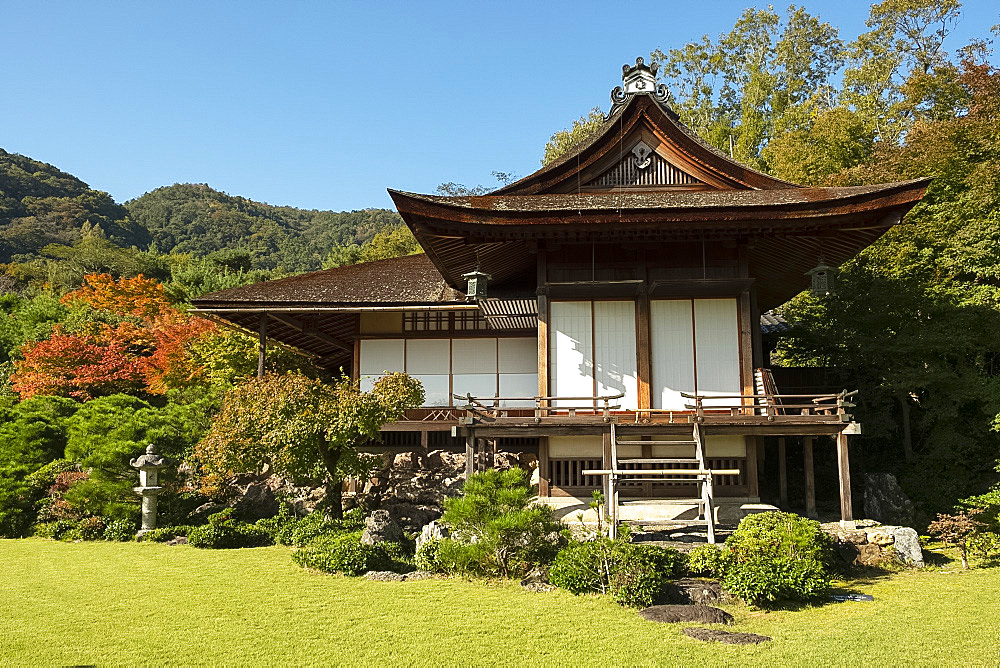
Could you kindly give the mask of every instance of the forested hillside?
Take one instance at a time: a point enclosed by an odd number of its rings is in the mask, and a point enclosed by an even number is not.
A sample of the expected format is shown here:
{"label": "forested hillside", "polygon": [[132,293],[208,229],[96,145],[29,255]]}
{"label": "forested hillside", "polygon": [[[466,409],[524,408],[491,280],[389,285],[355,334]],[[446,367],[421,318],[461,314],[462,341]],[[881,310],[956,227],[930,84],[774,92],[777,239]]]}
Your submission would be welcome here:
{"label": "forested hillside", "polygon": [[302,271],[318,269],[333,247],[367,243],[379,231],[401,225],[402,221],[396,213],[381,209],[346,212],[318,211],[268,205],[217,191],[204,184],[177,184],[155,190],[124,204],[130,218],[150,233],[152,249],[162,253],[190,253],[204,255],[219,251],[239,249],[248,252],[251,268]]}

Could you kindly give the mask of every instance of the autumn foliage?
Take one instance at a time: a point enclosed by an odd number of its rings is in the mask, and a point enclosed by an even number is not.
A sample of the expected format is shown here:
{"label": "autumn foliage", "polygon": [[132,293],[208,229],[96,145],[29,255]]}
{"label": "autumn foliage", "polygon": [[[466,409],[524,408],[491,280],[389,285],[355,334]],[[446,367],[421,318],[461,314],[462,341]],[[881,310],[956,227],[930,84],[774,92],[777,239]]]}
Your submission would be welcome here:
{"label": "autumn foliage", "polygon": [[10,383],[23,400],[39,394],[66,396],[84,400],[116,393],[144,392],[162,394],[168,390],[198,380],[202,370],[187,353],[190,344],[215,330],[214,324],[201,318],[189,316],[171,305],[162,286],[157,281],[142,277],[116,279],[106,274],[87,275],[84,286],[65,295],[61,301],[68,306],[87,309],[96,316],[76,326],[72,332],[57,324],[49,339],[27,342],[21,349],[23,359],[16,362]]}

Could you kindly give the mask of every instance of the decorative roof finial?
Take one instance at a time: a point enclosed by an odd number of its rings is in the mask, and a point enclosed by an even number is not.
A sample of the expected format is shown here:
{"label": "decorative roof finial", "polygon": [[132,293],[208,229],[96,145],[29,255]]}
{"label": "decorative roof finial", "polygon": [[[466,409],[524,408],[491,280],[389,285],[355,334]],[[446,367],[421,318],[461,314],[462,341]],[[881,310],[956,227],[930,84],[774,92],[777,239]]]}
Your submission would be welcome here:
{"label": "decorative roof finial", "polygon": [[612,107],[610,111],[609,116],[614,114],[628,103],[633,96],[640,94],[651,94],[659,101],[665,103],[668,99],[668,91],[665,84],[657,84],[656,79],[658,64],[646,65],[642,57],[637,57],[634,65],[625,64],[622,69],[623,85],[615,87],[611,94]]}

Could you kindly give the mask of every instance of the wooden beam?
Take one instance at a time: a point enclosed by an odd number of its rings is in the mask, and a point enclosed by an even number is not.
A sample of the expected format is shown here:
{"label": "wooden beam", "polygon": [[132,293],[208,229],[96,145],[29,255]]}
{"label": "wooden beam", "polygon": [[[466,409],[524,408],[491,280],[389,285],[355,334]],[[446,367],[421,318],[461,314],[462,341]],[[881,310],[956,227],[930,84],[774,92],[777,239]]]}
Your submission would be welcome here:
{"label": "wooden beam", "polygon": [[636,348],[637,360],[638,392],[638,409],[647,409],[651,407],[651,343],[650,320],[650,302],[648,293],[643,291],[636,300],[636,328],[637,344]]}
{"label": "wooden beam", "polygon": [[854,523],[852,505],[848,435],[842,432],[836,436],[840,495],[841,519],[842,526]]}
{"label": "wooden beam", "polygon": [[806,515],[811,518],[816,518],[818,515],[816,506],[815,491],[814,462],[814,454],[813,449],[815,437],[808,436],[803,439],[803,459],[805,475],[805,495]]}
{"label": "wooden beam", "polygon": [[466,445],[465,449],[466,455],[466,480],[468,480],[475,471],[475,436],[472,430],[470,430],[466,438]]}
{"label": "wooden beam", "polygon": [[305,335],[315,339],[329,344],[353,355],[354,351],[354,346],[317,329],[309,326],[297,318],[283,314],[272,314],[271,317],[275,320]]}
{"label": "wooden beam", "polygon": [[[753,331],[751,313],[750,294],[747,290],[740,294],[738,301],[739,352],[740,374],[741,384],[743,388],[743,394],[748,395],[755,394],[754,377],[754,363],[752,337]],[[752,404],[752,400],[743,400],[743,403]]]}
{"label": "wooden beam", "polygon": [[746,459],[747,493],[749,497],[759,498],[759,489],[758,456],[757,452],[758,446],[758,437],[754,436],[745,436],[746,448]]}
{"label": "wooden beam", "polygon": [[257,377],[259,378],[264,376],[266,360],[266,346],[267,330],[268,314],[264,312],[260,316],[258,351],[258,360]]}
{"label": "wooden beam", "polygon": [[548,497],[550,494],[550,484],[551,476],[549,468],[549,449],[548,436],[539,437],[539,457],[538,461],[539,481],[539,488],[538,493],[539,497]]}
{"label": "wooden beam", "polygon": [[788,509],[787,461],[786,440],[783,436],[777,439],[778,445],[779,481],[779,505],[783,511]]}

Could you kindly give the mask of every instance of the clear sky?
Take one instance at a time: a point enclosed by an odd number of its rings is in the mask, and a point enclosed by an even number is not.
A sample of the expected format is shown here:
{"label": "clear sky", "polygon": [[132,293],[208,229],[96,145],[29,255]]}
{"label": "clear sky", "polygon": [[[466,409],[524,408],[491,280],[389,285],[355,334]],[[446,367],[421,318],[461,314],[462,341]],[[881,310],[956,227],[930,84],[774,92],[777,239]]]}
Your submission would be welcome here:
{"label": "clear sky", "polygon": [[[597,105],[607,112],[610,90],[620,82],[621,65],[656,48],[666,49],[730,29],[743,8],[761,2],[717,0],[694,2],[379,2],[181,2],[44,2],[0,0],[0,147],[56,165],[123,202],[159,186],[201,181],[229,193],[275,204],[338,210],[391,206],[386,187],[431,193],[440,182],[495,185],[491,170],[528,174],[536,169],[548,137]],[[847,40],[863,31],[869,4],[861,0],[803,1],[808,10],[839,27]],[[964,17],[947,46],[953,50],[1000,21],[1000,4],[992,0],[966,0]]]}

